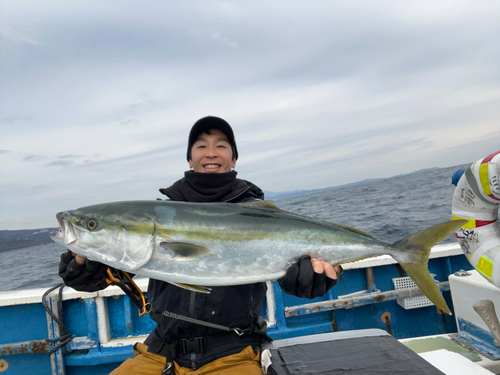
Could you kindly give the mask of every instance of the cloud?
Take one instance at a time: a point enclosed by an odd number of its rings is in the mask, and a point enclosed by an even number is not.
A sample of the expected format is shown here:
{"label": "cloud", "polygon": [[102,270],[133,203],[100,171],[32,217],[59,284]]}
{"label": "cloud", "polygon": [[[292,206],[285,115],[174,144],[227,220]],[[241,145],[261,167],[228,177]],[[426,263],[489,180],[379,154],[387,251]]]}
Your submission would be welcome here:
{"label": "cloud", "polygon": [[120,125],[136,125],[140,122],[137,119],[131,118],[127,120],[124,120],[120,121]]}
{"label": "cloud", "polygon": [[20,44],[24,43],[37,46],[42,45],[25,31],[20,31],[19,28],[10,24],[5,20],[8,18],[4,18],[0,24],[0,37],[5,41],[15,44]]}
{"label": "cloud", "polygon": [[203,41],[210,40],[232,48],[238,48],[238,43],[228,37],[224,35],[219,31],[212,27],[203,30],[199,29],[188,30],[188,35],[199,40]]}
{"label": "cloud", "polygon": [[53,167],[57,166],[66,167],[74,165],[74,161],[71,161],[62,160],[58,161],[53,161],[45,165],[45,167]]}
{"label": "cloud", "polygon": [[43,155],[27,155],[29,156],[25,156],[22,160],[24,161],[28,161],[30,162],[34,161],[38,161],[46,159],[47,157]]}
{"label": "cloud", "polygon": [[74,159],[82,157],[80,156],[82,155],[67,154],[65,155],[58,156],[59,159]]}
{"label": "cloud", "polygon": [[23,116],[12,116],[0,117],[0,123],[7,124],[13,124],[17,122],[26,121],[30,121],[34,118],[33,117],[32,115],[27,115]]}

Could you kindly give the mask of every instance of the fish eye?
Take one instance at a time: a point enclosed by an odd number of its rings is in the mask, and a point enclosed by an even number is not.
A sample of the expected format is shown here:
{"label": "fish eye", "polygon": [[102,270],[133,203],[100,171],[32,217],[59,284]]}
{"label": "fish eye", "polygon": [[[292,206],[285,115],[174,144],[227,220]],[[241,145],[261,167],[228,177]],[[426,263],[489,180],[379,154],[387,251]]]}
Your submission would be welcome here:
{"label": "fish eye", "polygon": [[91,230],[92,231],[97,229],[98,225],[98,224],[97,220],[93,219],[89,219],[86,224],[87,229]]}

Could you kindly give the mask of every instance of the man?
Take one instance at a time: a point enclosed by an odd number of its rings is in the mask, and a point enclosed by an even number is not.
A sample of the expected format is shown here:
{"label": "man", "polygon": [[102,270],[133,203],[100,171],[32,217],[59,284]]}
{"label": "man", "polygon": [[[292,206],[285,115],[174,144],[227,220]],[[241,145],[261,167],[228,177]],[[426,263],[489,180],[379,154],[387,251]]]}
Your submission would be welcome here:
{"label": "man", "polygon": [[[155,311],[167,311],[226,327],[236,327],[247,332],[241,335],[198,324],[190,323],[158,314],[150,315],[157,325],[144,344],[137,343],[134,347],[135,358],[125,361],[112,375],[175,373],[180,374],[261,374],[259,346],[268,339],[260,314],[266,291],[266,283],[232,286],[212,287],[209,295],[186,290],[165,282],[151,279],[148,288],[148,298]],[[260,188],[250,182],[236,178],[237,173],[234,169],[238,158],[238,153],[233,132],[229,124],[221,118],[209,116],[201,119],[194,124],[189,135],[187,153],[187,159],[191,170],[185,173],[185,177],[160,192],[173,201],[198,202],[216,202],[237,203],[263,199],[264,195]],[[321,296],[336,284],[340,267],[333,268],[330,264],[305,256],[290,268],[279,282],[285,292],[296,296],[310,298]],[[107,267],[68,252],[61,256],[60,275],[66,284],[78,290],[93,291],[106,287],[104,274]]]}

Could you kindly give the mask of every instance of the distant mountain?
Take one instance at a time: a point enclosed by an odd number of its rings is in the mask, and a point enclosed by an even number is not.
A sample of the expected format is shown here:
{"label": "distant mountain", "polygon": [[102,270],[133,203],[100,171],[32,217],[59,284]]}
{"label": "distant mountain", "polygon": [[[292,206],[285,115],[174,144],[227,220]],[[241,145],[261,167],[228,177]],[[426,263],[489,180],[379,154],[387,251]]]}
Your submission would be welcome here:
{"label": "distant mountain", "polygon": [[53,242],[49,236],[49,232],[58,230],[58,228],[43,228],[45,229],[25,230],[0,230],[0,252],[23,248],[28,247],[39,245],[48,244]]}
{"label": "distant mountain", "polygon": [[[361,181],[348,184],[341,185],[333,187],[329,187],[320,189],[304,190],[296,190],[292,191],[280,192],[264,191],[266,200],[277,200],[287,198],[319,192],[341,188],[349,186],[353,186],[367,183],[382,180],[389,178],[377,178],[378,179],[366,179]],[[417,171],[405,174],[395,175],[397,176],[388,177],[391,178],[398,177],[435,170],[441,168],[434,167],[432,168],[422,169]]]}

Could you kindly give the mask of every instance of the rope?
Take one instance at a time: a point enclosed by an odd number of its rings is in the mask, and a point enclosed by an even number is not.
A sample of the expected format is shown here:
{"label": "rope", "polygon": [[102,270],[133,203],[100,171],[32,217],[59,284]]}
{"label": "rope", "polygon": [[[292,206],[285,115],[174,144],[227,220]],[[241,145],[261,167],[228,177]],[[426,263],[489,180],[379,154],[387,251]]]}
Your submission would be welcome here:
{"label": "rope", "polygon": [[[59,328],[60,336],[51,341],[60,342],[52,348],[47,354],[49,356],[58,350],[66,345],[73,340],[73,335],[67,333],[66,329],[60,317],[62,317],[62,291],[65,285],[62,283],[51,288],[45,292],[42,298],[42,303],[46,311],[51,317],[55,321]],[[53,291],[57,289],[59,288],[58,294],[57,305],[57,317],[46,302],[47,296]]]}

